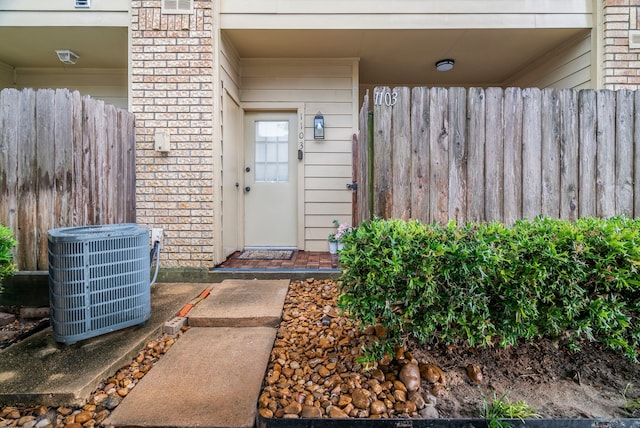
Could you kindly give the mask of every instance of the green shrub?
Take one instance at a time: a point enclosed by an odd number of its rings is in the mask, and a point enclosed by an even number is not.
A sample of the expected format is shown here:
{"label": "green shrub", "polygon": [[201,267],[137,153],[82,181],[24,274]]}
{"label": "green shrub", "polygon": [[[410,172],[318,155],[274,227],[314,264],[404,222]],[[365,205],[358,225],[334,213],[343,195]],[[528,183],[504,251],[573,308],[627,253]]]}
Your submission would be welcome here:
{"label": "green shrub", "polygon": [[5,277],[15,273],[15,266],[13,263],[13,257],[10,251],[17,245],[10,230],[0,224],[0,282]]}
{"label": "green shrub", "polygon": [[517,221],[511,228],[498,223],[425,225],[416,221],[378,220],[363,223],[342,239],[345,244],[340,256],[342,271],[339,304],[364,326],[380,323],[388,329],[390,342],[401,342],[411,335],[423,342],[439,342],[477,346],[516,344],[520,340],[568,333],[574,342],[581,338],[600,341],[636,360],[640,343],[640,282],[637,278],[640,261],[640,221],[621,217],[606,219],[584,218],[574,222],[541,218]]}

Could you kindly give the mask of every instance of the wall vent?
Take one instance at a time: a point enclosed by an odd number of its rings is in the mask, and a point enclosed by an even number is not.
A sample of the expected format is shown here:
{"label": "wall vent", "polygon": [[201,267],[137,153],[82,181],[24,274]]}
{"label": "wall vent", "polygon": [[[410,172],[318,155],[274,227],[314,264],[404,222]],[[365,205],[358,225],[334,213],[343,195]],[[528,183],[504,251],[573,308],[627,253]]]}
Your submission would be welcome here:
{"label": "wall vent", "polygon": [[90,8],[90,0],[75,0],[75,8]]}
{"label": "wall vent", "polygon": [[193,0],[162,0],[162,14],[189,14],[193,13]]}
{"label": "wall vent", "polygon": [[629,31],[629,48],[632,49],[640,49],[640,30],[633,30]]}

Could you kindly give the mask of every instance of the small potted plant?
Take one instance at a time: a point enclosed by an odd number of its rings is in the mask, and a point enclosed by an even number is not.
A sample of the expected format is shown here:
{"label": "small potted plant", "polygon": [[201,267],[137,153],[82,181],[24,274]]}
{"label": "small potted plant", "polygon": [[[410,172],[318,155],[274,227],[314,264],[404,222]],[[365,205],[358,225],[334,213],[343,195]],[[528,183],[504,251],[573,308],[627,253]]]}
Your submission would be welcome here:
{"label": "small potted plant", "polygon": [[329,250],[330,254],[335,254],[337,253],[338,245],[338,241],[335,236],[335,233],[331,233],[328,237],[329,245]]}
{"label": "small potted plant", "polygon": [[337,230],[335,233],[330,234],[328,238],[329,244],[330,254],[335,254],[343,248],[344,244],[340,241],[343,236],[351,231],[352,229],[350,225],[346,223],[341,223],[340,224],[338,220],[334,220],[333,223]]}

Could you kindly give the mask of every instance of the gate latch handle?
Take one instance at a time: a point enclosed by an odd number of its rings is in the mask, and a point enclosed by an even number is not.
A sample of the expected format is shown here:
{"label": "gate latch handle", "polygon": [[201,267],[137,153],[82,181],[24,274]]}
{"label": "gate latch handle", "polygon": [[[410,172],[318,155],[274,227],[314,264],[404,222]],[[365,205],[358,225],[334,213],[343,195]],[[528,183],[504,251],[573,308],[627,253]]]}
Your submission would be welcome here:
{"label": "gate latch handle", "polygon": [[352,182],[354,183],[348,184],[347,183],[346,188],[351,190],[353,191],[357,191],[358,189],[358,183],[356,182]]}

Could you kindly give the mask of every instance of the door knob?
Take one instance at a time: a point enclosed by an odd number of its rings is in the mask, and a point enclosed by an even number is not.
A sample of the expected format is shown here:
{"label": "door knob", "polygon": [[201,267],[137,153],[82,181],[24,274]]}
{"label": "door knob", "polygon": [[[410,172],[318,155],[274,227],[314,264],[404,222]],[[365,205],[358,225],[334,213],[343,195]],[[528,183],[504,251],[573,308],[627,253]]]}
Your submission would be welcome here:
{"label": "door knob", "polygon": [[245,169],[245,173],[246,171],[247,173],[251,171],[251,168],[247,166]]}
{"label": "door knob", "polygon": [[246,186],[244,190],[246,191],[244,192],[249,192],[251,190],[250,186]]}

